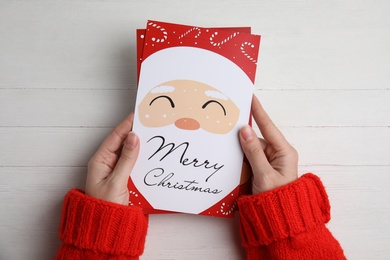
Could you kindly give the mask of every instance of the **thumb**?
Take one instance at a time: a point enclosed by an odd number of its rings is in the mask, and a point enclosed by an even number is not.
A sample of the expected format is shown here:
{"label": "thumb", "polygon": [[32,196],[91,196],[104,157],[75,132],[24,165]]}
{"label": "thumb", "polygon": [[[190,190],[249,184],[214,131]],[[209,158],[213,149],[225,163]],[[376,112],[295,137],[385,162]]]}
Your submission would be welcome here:
{"label": "thumb", "polygon": [[113,172],[112,176],[119,179],[120,183],[126,183],[127,185],[128,178],[133,168],[138,157],[139,151],[139,139],[137,135],[133,132],[129,132],[128,136],[127,136],[122,149],[120,156]]}
{"label": "thumb", "polygon": [[267,157],[265,155],[263,150],[263,146],[260,140],[257,136],[253,129],[248,125],[247,125],[240,129],[239,133],[239,137],[242,149],[246,156],[250,164],[255,178],[260,177],[259,175],[263,175],[266,171],[272,168],[268,161]]}

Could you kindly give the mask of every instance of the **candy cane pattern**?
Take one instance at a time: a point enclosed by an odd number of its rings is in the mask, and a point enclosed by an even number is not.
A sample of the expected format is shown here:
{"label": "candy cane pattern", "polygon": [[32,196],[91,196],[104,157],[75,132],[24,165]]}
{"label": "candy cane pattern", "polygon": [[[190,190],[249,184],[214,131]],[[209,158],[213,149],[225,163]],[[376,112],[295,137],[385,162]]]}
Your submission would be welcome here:
{"label": "candy cane pattern", "polygon": [[239,32],[235,32],[231,35],[220,42],[214,42],[214,38],[217,34],[218,36],[218,32],[214,32],[211,36],[210,39],[210,43],[214,46],[218,47],[222,45],[228,41],[235,37],[239,34]]}
{"label": "candy cane pattern", "polygon": [[224,203],[223,202],[220,208],[220,211],[222,215],[227,215],[225,216],[232,214],[234,212],[236,205],[236,203],[234,203],[232,207],[227,211],[224,210],[226,204]]}
{"label": "candy cane pattern", "polygon": [[188,30],[184,33],[179,36],[179,40],[180,39],[184,37],[190,33],[195,30],[197,31],[197,35],[196,33],[195,38],[198,38],[200,36],[201,32],[201,31],[198,27],[194,27]]}
{"label": "candy cane pattern", "polygon": [[131,196],[134,195],[136,197],[140,196],[135,192],[133,191],[129,191],[130,198],[129,203],[130,206],[134,206],[134,205],[131,201]]}
{"label": "candy cane pattern", "polygon": [[249,42],[246,42],[242,43],[240,48],[242,53],[251,61],[255,63],[258,62],[248,54],[246,53],[244,49],[246,45],[250,46],[252,48],[256,47],[251,43]]}
{"label": "candy cane pattern", "polygon": [[168,34],[166,30],[164,30],[166,29],[157,24],[152,22],[151,21],[148,25],[152,26],[158,29],[162,32],[163,36],[163,38],[157,39],[154,37],[151,39],[153,42],[158,42],[156,43],[163,42],[168,39]]}

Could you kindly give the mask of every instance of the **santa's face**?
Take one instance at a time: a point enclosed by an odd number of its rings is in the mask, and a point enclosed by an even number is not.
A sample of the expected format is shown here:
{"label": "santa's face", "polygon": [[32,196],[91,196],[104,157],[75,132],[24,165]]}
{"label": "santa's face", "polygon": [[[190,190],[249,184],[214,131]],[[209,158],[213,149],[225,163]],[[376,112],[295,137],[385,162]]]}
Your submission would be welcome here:
{"label": "santa's face", "polygon": [[232,100],[216,89],[210,86],[200,82],[189,80],[173,80],[161,84],[153,88],[145,97],[139,105],[138,109],[140,122],[147,127],[161,127],[173,124],[178,128],[184,130],[193,130],[202,129],[209,132],[217,134],[225,134],[232,130],[236,124],[239,116],[239,110]]}

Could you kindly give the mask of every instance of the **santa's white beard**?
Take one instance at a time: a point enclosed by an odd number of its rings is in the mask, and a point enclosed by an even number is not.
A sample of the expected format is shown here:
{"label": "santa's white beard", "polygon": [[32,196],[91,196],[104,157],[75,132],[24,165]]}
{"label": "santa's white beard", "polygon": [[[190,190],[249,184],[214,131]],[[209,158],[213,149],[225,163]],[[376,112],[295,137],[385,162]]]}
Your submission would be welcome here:
{"label": "santa's white beard", "polygon": [[131,177],[136,187],[154,208],[175,211],[198,214],[215,204],[227,195],[239,185],[243,157],[238,138],[238,127],[224,135],[208,133],[202,129],[194,130],[186,130],[180,129],[173,125],[155,128],[146,127],[135,121],[136,132],[140,138],[140,153]]}

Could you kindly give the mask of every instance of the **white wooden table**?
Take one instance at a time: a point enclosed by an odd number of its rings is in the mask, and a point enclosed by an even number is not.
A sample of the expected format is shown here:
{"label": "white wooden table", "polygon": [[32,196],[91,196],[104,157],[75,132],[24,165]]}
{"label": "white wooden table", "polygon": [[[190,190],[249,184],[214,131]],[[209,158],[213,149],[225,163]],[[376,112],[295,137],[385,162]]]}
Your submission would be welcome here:
{"label": "white wooden table", "polygon": [[[281,1],[250,0],[246,1],[201,0],[191,1],[102,1],[96,0],[62,1],[11,1],[1,0],[0,5],[0,259],[53,259],[59,244],[57,236],[62,198],[71,187],[83,187],[86,174],[86,163],[107,133],[128,113],[133,109],[136,91],[135,78],[135,29],[144,27],[148,19],[204,26],[252,26],[254,32],[262,35],[261,50],[256,87],[256,93],[275,122],[300,153],[300,173],[310,171],[319,175],[326,185],[332,204],[332,219],[329,227],[341,243],[349,259],[390,259],[390,194],[389,190],[390,178],[390,2],[386,0],[378,1],[311,1],[307,0]],[[236,221],[187,215],[151,216],[145,252],[142,259],[241,259],[243,255]]]}

